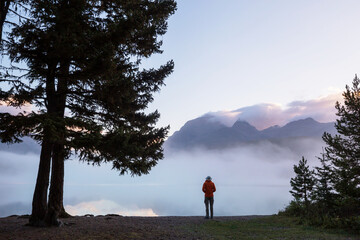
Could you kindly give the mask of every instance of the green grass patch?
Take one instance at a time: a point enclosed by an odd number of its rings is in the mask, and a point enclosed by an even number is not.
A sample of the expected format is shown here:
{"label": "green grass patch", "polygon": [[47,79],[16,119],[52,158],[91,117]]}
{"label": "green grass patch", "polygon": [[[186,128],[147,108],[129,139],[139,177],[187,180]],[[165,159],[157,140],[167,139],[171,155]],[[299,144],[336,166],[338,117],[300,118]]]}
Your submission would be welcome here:
{"label": "green grass patch", "polygon": [[300,225],[298,224],[296,219],[291,217],[277,216],[269,216],[265,217],[257,218],[249,220],[225,221],[211,220],[207,221],[203,224],[189,226],[188,230],[192,232],[195,237],[197,235],[202,236],[206,236],[211,239],[250,239],[254,240],[259,239],[281,239],[288,240],[292,239],[296,240],[301,239],[322,239],[327,240],[338,239],[351,240],[360,239],[360,236],[349,233],[339,230],[333,230],[311,227]]}

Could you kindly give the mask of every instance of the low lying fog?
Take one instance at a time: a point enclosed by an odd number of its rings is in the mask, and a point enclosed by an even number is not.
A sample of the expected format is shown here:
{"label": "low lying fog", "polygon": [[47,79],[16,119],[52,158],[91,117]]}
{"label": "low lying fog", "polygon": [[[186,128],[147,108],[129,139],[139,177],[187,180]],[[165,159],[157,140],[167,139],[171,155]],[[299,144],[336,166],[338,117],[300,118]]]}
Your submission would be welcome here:
{"label": "low lying fog", "polygon": [[[111,165],[94,166],[74,160],[66,161],[64,199],[65,208],[70,214],[81,215],[88,213],[96,215],[114,213],[133,216],[204,215],[203,194],[201,190],[205,177],[211,175],[216,186],[214,211],[216,215],[232,215],[275,214],[291,200],[289,180],[293,175],[293,165],[297,163],[303,154],[307,158],[312,166],[319,164],[315,156],[319,156],[323,145],[321,140],[297,140],[297,152],[287,146],[281,146],[266,141],[231,149],[217,150],[207,150],[201,149],[179,152],[166,151],[165,158],[147,175],[139,177],[119,176],[117,172],[111,169]],[[29,214],[31,210],[31,202],[36,178],[39,156],[35,154],[23,155],[0,151],[0,217],[16,214]]]}

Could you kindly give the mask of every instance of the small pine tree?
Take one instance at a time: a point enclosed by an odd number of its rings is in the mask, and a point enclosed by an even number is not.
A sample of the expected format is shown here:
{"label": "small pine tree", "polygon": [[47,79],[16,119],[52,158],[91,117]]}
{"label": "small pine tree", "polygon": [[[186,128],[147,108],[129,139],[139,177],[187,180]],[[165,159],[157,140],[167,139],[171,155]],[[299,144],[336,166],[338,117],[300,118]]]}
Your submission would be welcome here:
{"label": "small pine tree", "polygon": [[300,160],[298,165],[294,165],[294,171],[296,175],[294,178],[291,178],[290,182],[292,189],[290,192],[293,196],[294,197],[296,202],[305,207],[305,211],[308,212],[311,197],[311,193],[315,184],[314,171],[309,169],[309,166],[307,165],[307,161],[303,156],[301,160]]}
{"label": "small pine tree", "polygon": [[321,167],[315,167],[315,177],[316,181],[313,192],[312,197],[313,195],[313,199],[317,204],[317,206],[322,213],[330,213],[334,207],[336,195],[334,191],[333,185],[331,181],[332,177],[332,168],[329,162],[326,158],[324,153],[322,153],[322,156],[318,158],[321,163]]}

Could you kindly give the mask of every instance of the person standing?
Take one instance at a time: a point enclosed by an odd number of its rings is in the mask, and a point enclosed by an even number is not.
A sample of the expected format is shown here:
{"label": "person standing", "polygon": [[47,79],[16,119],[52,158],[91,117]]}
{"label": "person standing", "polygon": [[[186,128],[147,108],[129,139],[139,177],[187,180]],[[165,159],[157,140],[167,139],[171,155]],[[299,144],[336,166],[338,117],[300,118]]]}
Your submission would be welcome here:
{"label": "person standing", "polygon": [[211,181],[213,179],[209,176],[207,176],[202,188],[202,190],[205,194],[205,198],[204,201],[206,208],[206,214],[205,219],[209,219],[209,204],[210,206],[211,220],[213,217],[213,208],[214,198],[214,194],[213,194],[216,190],[215,184]]}

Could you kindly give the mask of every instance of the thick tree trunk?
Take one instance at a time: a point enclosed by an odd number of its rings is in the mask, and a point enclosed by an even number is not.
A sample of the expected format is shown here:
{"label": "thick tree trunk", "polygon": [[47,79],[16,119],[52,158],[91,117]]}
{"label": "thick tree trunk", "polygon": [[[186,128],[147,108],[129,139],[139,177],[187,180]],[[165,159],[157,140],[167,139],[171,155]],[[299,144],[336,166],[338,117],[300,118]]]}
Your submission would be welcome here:
{"label": "thick tree trunk", "polygon": [[63,200],[61,205],[62,205],[59,215],[59,218],[69,218],[73,217],[73,216],[66,212],[66,211],[63,205]]}
{"label": "thick tree trunk", "polygon": [[63,223],[58,219],[63,208],[63,195],[64,173],[64,145],[57,143],[54,144],[52,161],[51,182],[50,190],[49,195],[48,209],[45,220],[48,225],[55,226],[59,226]]}
{"label": "thick tree trunk", "polygon": [[0,3],[0,44],[2,41],[2,34],[4,25],[11,1],[12,0],[1,0]]}
{"label": "thick tree trunk", "polygon": [[60,62],[60,75],[57,87],[57,92],[55,102],[56,115],[59,122],[57,127],[58,131],[56,143],[54,144],[53,151],[52,162],[51,183],[49,195],[48,209],[46,217],[46,224],[51,225],[59,226],[62,224],[59,220],[61,213],[64,213],[63,200],[64,172],[64,163],[66,155],[65,148],[66,137],[65,133],[66,131],[66,127],[64,122],[64,118],[66,101],[67,83],[67,79],[69,72],[70,61]]}
{"label": "thick tree trunk", "polygon": [[[47,201],[49,182],[50,168],[53,149],[53,145],[52,134],[50,130],[53,126],[44,125],[44,132],[39,166],[37,179],[33,199],[32,208],[32,212],[31,216],[29,220],[29,225],[34,226],[45,226],[45,219],[47,211]],[[57,63],[55,62],[50,64],[47,78],[46,91],[48,113],[54,112],[54,95],[55,89],[54,80],[55,80],[54,76],[56,68]]]}
{"label": "thick tree trunk", "polygon": [[31,216],[29,220],[29,225],[34,226],[44,226],[44,219],[46,214],[47,208],[47,196],[49,181],[50,168],[51,160],[52,144],[44,137],[42,145],[40,159],[38,172],[36,184],[34,193],[33,197],[32,208],[32,212]]}
{"label": "thick tree trunk", "polygon": [[[51,184],[49,196],[48,209],[46,217],[46,225],[59,226],[61,225],[61,221],[58,220],[58,218],[68,218],[73,217],[65,211],[63,203],[63,197],[64,175],[64,160],[65,158],[64,145],[60,144],[54,145],[53,156],[53,162],[51,180]],[[55,160],[58,164],[53,164]]]}

